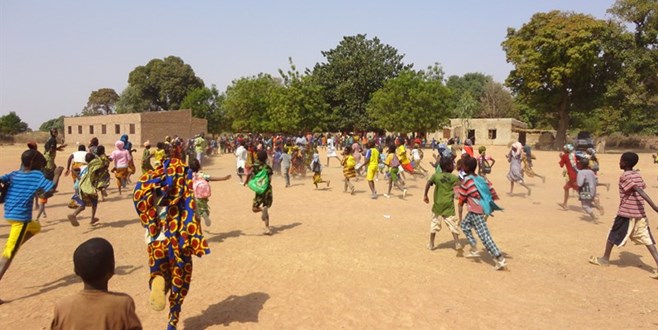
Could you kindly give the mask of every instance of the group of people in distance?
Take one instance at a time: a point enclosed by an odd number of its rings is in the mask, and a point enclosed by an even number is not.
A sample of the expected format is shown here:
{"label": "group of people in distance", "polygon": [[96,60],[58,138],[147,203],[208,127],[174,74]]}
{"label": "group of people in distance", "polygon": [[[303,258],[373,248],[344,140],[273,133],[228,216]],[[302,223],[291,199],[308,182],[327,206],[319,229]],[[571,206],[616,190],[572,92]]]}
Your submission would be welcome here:
{"label": "group of people in distance", "polygon": [[[400,136],[344,139],[343,153],[337,153],[341,145],[331,134],[319,139],[301,135],[297,137],[277,136],[270,138],[255,136],[236,136],[230,144],[235,156],[239,183],[255,191],[250,210],[261,215],[264,235],[272,235],[269,212],[273,204],[272,179],[275,173],[285,177],[285,186],[290,188],[290,176],[303,177],[306,168],[313,173],[312,184],[318,189],[320,184],[331,185],[322,175],[323,168],[319,148],[326,148],[326,167],[333,157],[341,163],[343,177],[343,192],[354,194],[356,179],[364,175],[373,200],[378,198],[376,183],[381,175],[388,183],[385,197],[390,199],[393,187],[399,189],[403,199],[407,196],[406,175],[427,178],[422,201],[430,204],[429,191],[434,187],[427,249],[434,250],[436,237],[444,225],[449,229],[458,254],[467,258],[481,258],[474,230],[484,248],[494,259],[494,270],[505,270],[508,266],[505,256],[492,237],[486,220],[502,207],[495,202],[500,198],[488,178],[496,162],[484,146],[478,147],[478,157],[470,140],[466,140],[461,148],[443,143],[435,143],[438,154],[434,155],[433,172],[422,167],[423,153],[420,142]],[[209,143],[202,133],[188,140],[166,138],[153,149],[148,141],[144,143],[140,177],[134,180],[131,198],[146,235],[146,246],[149,268],[149,303],[152,309],[162,311],[169,301],[169,330],[177,327],[183,302],[189,290],[192,276],[192,259],[211,252],[201,226],[211,226],[209,203],[211,192],[209,182],[230,180],[231,175],[214,176],[202,170]],[[39,216],[45,216],[46,201],[56,191],[62,173],[73,178],[75,191],[70,203],[74,211],[67,217],[73,226],[79,226],[78,215],[88,207],[92,210],[90,225],[100,224],[96,214],[99,196],[104,199],[111,184],[110,173],[115,175],[117,192],[121,194],[130,185],[135,169],[132,155],[136,150],[126,135],[116,141],[114,150],[108,156],[96,138],[69,156],[65,169],[55,165],[56,153],[67,145],[57,144],[57,132],[53,131],[42,155],[33,142],[21,156],[20,170],[0,176],[0,182],[5,188],[4,215],[11,227],[0,262],[0,281],[22,245],[40,231]],[[79,245],[73,254],[75,272],[84,281],[84,290],[57,303],[52,329],[85,328],[142,328],[130,296],[110,292],[107,285],[114,272],[113,245],[101,238],[93,238]],[[645,202],[658,213],[658,207],[644,191],[647,186],[634,168],[639,159],[637,153],[625,152],[618,163],[623,172],[619,181],[620,204],[601,257],[589,257],[590,264],[608,266],[613,245],[622,246],[629,240],[646,246],[656,262],[656,269],[650,276],[658,280],[658,256],[644,207]],[[594,219],[593,208],[604,214],[597,196],[596,186],[610,186],[597,180],[598,161],[592,149],[578,155],[572,145],[565,145],[558,164],[565,169],[565,200],[558,205],[566,209],[570,190],[577,190],[583,210]],[[525,176],[546,178],[534,172],[531,161],[535,158],[529,146],[514,142],[506,156],[510,166],[507,175],[512,195],[516,183],[531,193],[531,188],[525,184]],[[465,253],[459,238],[463,232],[470,249]],[[37,218],[33,220],[32,211],[35,199],[40,206]]]}

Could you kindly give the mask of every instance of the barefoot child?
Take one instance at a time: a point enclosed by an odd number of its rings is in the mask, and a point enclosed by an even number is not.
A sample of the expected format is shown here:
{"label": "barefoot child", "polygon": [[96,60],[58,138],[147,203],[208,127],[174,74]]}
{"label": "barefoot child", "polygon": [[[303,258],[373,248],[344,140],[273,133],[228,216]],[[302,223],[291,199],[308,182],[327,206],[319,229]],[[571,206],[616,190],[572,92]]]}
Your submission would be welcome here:
{"label": "barefoot child", "polygon": [[[458,190],[459,195],[458,210],[462,231],[468,239],[471,249],[467,257],[476,258],[480,256],[476,246],[477,243],[471,231],[474,227],[482,243],[486,249],[495,259],[494,270],[500,270],[506,268],[506,261],[502,253],[498,248],[491,235],[484,217],[489,216],[494,209],[499,209],[492,201],[498,199],[497,193],[493,188],[491,182],[484,178],[480,177],[475,173],[477,165],[476,159],[468,157],[463,160],[463,167],[467,173]],[[462,222],[463,206],[465,203],[468,207],[468,212]]]}
{"label": "barefoot child", "polygon": [[113,277],[115,269],[115,263],[113,247],[109,242],[102,238],[97,237],[88,240],[79,245],[73,254],[74,272],[84,281],[84,289],[71,296],[65,298],[56,303],[53,320],[51,324],[51,330],[80,329],[128,329],[132,330],[143,329],[140,321],[135,312],[135,305],[133,299],[127,294],[108,291],[108,282]]}
{"label": "barefoot child", "polygon": [[486,153],[486,146],[480,146],[478,150],[479,154],[477,158],[478,162],[478,175],[484,177],[488,174],[490,174],[495,163],[495,159],[491,156]]}
{"label": "barefoot child", "polygon": [[321,183],[326,183],[326,186],[329,187],[331,181],[327,180],[328,181],[323,180],[321,174],[322,170],[322,166],[320,162],[320,158],[318,152],[314,153],[312,157],[313,157],[310,167],[314,174],[313,175],[313,185],[314,183],[316,189],[318,189],[318,184]]}
{"label": "barefoot child", "polygon": [[203,218],[206,226],[211,226],[211,220],[209,217],[209,211],[208,200],[211,194],[210,187],[208,183],[210,181],[225,181],[230,179],[232,175],[228,175],[221,177],[214,177],[201,172],[201,165],[197,159],[192,159],[189,165],[190,169],[193,173],[193,188],[195,196],[196,214],[197,218],[199,216]]}
{"label": "barefoot child", "polygon": [[435,246],[434,243],[436,234],[441,230],[442,222],[444,222],[452,234],[454,241],[456,250],[462,250],[462,246],[459,242],[459,227],[456,221],[456,216],[454,204],[454,188],[459,185],[459,178],[451,173],[454,169],[454,162],[449,158],[443,158],[440,162],[441,170],[434,173],[426,183],[424,194],[424,203],[429,204],[428,192],[431,186],[435,185],[432,212],[432,217],[430,229],[430,237],[428,245],[428,249],[433,250]]}
{"label": "barefoot child", "polygon": [[[38,168],[43,164],[35,164],[35,160],[41,155],[37,150],[30,149],[24,152],[21,156],[22,169],[0,176],[0,182],[9,185],[4,203],[4,217],[10,225],[9,234],[0,261],[0,281],[8,269],[19,248],[35,235],[40,232],[41,226],[39,222],[32,219],[33,198],[39,190],[44,198],[48,198],[55,192],[59,178],[64,167],[57,167],[52,173],[54,177],[53,181],[47,180],[42,172],[43,168]],[[4,303],[0,299],[0,304]]]}
{"label": "barefoot child", "polygon": [[658,212],[658,207],[645,192],[646,185],[639,173],[632,168],[638,163],[639,157],[636,153],[631,152],[627,152],[621,155],[619,164],[620,168],[624,171],[620,178],[619,183],[620,203],[618,212],[607,239],[604,253],[602,257],[590,257],[589,262],[595,265],[608,266],[611,253],[614,245],[623,246],[629,239],[639,245],[645,245],[649,251],[656,264],[656,268],[650,276],[652,279],[658,279],[658,253],[656,249],[655,241],[651,233],[650,228],[644,207],[645,200],[654,211]]}
{"label": "barefoot child", "polygon": [[379,157],[379,151],[375,147],[374,141],[369,141],[366,145],[367,149],[364,160],[364,166],[366,166],[367,171],[366,175],[366,179],[370,188],[372,194],[371,196],[372,200],[377,198],[377,194],[374,181],[375,176],[378,169]]}
{"label": "barefoot child", "polygon": [[391,144],[388,150],[388,154],[385,159],[383,163],[390,168],[388,172],[389,175],[388,190],[384,197],[389,198],[391,197],[391,192],[393,184],[402,191],[402,198],[405,199],[407,192],[407,190],[401,182],[399,175],[399,169],[400,163],[398,158],[395,152],[396,150],[395,145]]}
{"label": "barefoot child", "polygon": [[577,183],[579,187],[579,199],[584,210],[591,218],[593,220],[597,219],[591,208],[596,208],[602,216],[604,212],[602,205],[601,207],[599,201],[597,194],[596,176],[593,170],[589,169],[590,161],[584,157],[579,160],[581,167],[577,174]]}
{"label": "barefoot child", "polygon": [[252,205],[252,211],[255,213],[262,212],[261,217],[265,227],[263,233],[265,235],[273,235],[269,223],[269,209],[272,205],[273,201],[272,187],[271,182],[271,177],[273,173],[272,168],[267,163],[267,155],[266,151],[262,150],[257,153],[257,159],[253,164],[252,169],[246,177],[244,185],[248,184],[251,178],[257,176],[261,171],[265,171],[263,175],[267,175],[267,185],[263,192],[255,194]]}
{"label": "barefoot child", "polygon": [[512,146],[507,156],[508,161],[510,164],[510,168],[507,177],[510,182],[510,191],[509,195],[513,193],[514,185],[515,182],[527,189],[529,197],[531,193],[531,188],[525,184],[524,180],[522,167],[521,162],[522,146],[520,142],[515,142]]}

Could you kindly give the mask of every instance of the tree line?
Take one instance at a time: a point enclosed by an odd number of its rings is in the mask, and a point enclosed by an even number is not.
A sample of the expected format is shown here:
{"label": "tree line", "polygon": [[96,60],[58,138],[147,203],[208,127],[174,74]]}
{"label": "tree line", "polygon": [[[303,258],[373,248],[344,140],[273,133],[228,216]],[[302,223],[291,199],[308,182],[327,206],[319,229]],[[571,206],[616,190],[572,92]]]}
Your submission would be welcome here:
{"label": "tree line", "polygon": [[[553,11],[535,14],[518,29],[509,28],[501,46],[513,68],[504,83],[495,82],[491,76],[477,72],[446,78],[439,64],[423,69],[415,69],[396,48],[363,34],[344,37],[335,48],[321,52],[325,60],[302,71],[298,70],[291,59],[289,69],[279,69],[276,76],[264,73],[236,79],[221,93],[214,85],[208,87],[181,58],[173,56],[152,60],[129,73],[127,87],[119,94],[108,88],[93,91],[80,115],[88,115],[185,109],[192,108],[193,116],[208,119],[208,128],[211,133],[230,131],[270,132],[387,130],[397,132],[422,132],[433,131],[447,124],[449,118],[510,117],[521,119],[534,128],[552,128],[557,130],[557,144],[565,143],[568,128],[579,127],[598,134],[621,133],[658,134],[658,2],[654,0],[617,0],[607,12],[612,16],[606,20],[574,12]],[[43,124],[42,129],[62,121],[58,117]]]}

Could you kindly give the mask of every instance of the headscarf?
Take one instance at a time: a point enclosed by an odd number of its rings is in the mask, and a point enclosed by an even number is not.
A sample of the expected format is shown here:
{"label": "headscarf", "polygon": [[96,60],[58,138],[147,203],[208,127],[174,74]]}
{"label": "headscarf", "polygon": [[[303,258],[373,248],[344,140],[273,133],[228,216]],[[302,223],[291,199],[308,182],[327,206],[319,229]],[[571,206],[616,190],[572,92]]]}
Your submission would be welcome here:
{"label": "headscarf", "polygon": [[468,146],[472,146],[472,141],[470,139],[466,139],[464,143],[464,144]]}
{"label": "headscarf", "polygon": [[117,149],[118,150],[123,150],[125,145],[123,141],[121,140],[115,142],[115,146]]}
{"label": "headscarf", "polygon": [[133,150],[132,149],[132,143],[130,142],[127,134],[123,134],[120,139],[124,144],[124,148],[129,151]]}
{"label": "headscarf", "polygon": [[523,145],[519,142],[518,141],[512,144],[512,152],[514,157],[520,156],[523,151]]}
{"label": "headscarf", "polygon": [[565,144],[563,148],[568,153],[568,157],[571,165],[574,170],[578,169],[577,165],[577,161],[576,156],[574,150],[574,146],[571,144]]}
{"label": "headscarf", "polygon": [[566,152],[570,153],[574,152],[574,146],[571,144],[565,144],[563,148]]}

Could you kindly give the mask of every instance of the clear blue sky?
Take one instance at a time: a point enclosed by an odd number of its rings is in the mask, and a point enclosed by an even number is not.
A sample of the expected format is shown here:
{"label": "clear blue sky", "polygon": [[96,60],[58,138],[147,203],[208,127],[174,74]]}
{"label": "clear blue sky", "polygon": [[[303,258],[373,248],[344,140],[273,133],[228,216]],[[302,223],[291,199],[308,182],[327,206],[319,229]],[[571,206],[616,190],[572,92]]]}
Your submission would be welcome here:
{"label": "clear blue sky", "polygon": [[607,18],[606,12],[614,0],[540,0],[402,1],[300,1],[285,0],[277,1],[212,1],[208,0],[186,1],[153,0],[71,1],[1,0],[0,5],[0,116],[14,111],[35,130],[47,119],[81,112],[91,92],[101,88],[114,88],[119,94],[126,87],[129,72],[152,59],[174,55],[182,58],[208,86],[215,84],[222,92],[234,79],[264,72],[276,75],[279,68],[287,69],[289,56],[301,70],[324,60],[320,52],[335,48],[344,36],[364,33],[396,48],[404,57],[404,63],[413,63],[418,70],[439,61],[447,75],[462,75],[469,72],[480,72],[491,75],[498,81],[504,81],[511,68],[500,45],[508,27],[518,28],[535,13],[557,9],[590,14],[599,18]]}

